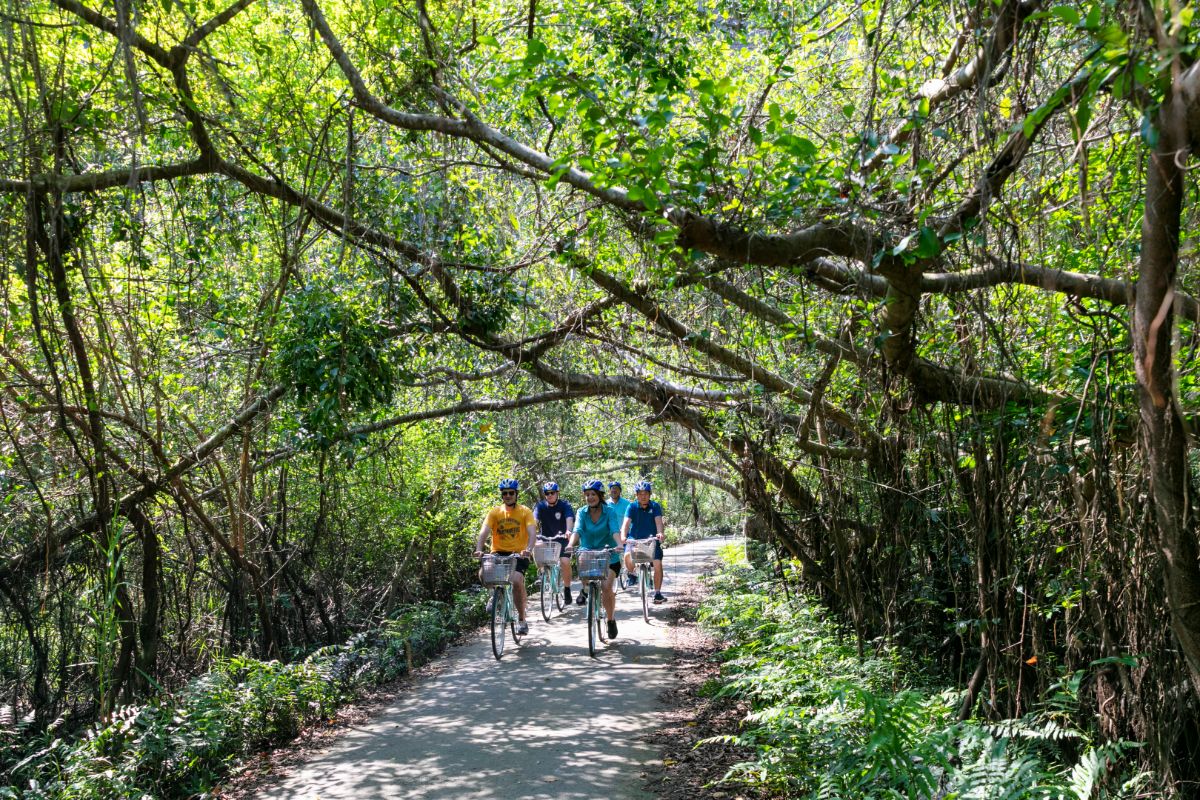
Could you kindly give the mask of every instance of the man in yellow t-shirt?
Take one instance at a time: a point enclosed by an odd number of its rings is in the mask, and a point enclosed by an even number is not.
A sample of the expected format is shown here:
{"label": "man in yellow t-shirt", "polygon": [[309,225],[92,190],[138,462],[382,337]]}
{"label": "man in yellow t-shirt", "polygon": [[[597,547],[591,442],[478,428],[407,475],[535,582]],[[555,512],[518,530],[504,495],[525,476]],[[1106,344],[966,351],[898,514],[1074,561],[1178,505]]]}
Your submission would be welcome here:
{"label": "man in yellow t-shirt", "polygon": [[500,555],[518,554],[512,578],[514,604],[517,610],[519,620],[517,632],[523,635],[529,630],[526,620],[526,593],[524,575],[530,563],[529,558],[537,530],[534,515],[528,507],[517,503],[518,483],[515,479],[507,478],[499,482],[502,503],[489,511],[480,529],[475,553],[477,557],[482,555],[485,541],[491,536],[491,552]]}

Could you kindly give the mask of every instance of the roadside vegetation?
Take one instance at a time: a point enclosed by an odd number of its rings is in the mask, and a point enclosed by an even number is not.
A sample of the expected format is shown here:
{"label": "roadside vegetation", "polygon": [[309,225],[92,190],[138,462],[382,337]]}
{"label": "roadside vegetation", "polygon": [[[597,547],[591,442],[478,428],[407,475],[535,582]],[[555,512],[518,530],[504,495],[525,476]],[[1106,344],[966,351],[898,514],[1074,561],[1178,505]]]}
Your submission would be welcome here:
{"label": "roadside vegetation", "polygon": [[242,656],[219,660],[209,671],[172,692],[162,691],[144,704],[120,707],[107,722],[97,723],[78,736],[63,728],[62,719],[30,738],[0,730],[0,765],[11,786],[0,786],[0,798],[27,800],[137,800],[204,796],[245,757],[293,739],[304,727],[329,720],[340,706],[359,697],[364,689],[390,682],[439,653],[452,638],[477,626],[484,619],[483,593],[458,593],[450,603],[428,602],[403,607],[377,627],[356,635],[343,644],[323,647],[293,663]]}
{"label": "roadside vegetation", "polygon": [[[1059,758],[1032,733],[977,741],[1037,758],[1032,775],[1070,769],[1111,743],[1160,797],[1190,798],[1200,784],[1200,260],[1200,14],[1180,0],[490,0],[159,0],[0,0],[0,738],[69,743],[240,659],[295,664],[428,600],[449,603],[474,573],[471,538],[501,476],[520,478],[529,505],[537,481],[652,476],[672,528],[725,522],[803,565],[802,583],[867,656],[897,646],[962,697],[945,724],[1033,725],[1061,702]],[[869,681],[844,707],[867,709],[882,689]],[[941,720],[934,699],[919,699],[917,717]]]}
{"label": "roadside vegetation", "polygon": [[1034,707],[1017,719],[958,719],[963,697],[950,681],[909,650],[878,642],[861,653],[852,634],[833,621],[817,599],[786,587],[780,573],[751,568],[740,546],[731,545],[722,552],[724,564],[700,610],[700,622],[726,644],[721,677],[707,690],[744,701],[748,711],[738,730],[706,741],[726,741],[754,750],[756,758],[733,767],[724,779],[764,787],[783,797],[857,800],[893,798],[1092,800],[1142,797],[1151,776],[1138,772],[1131,754],[1139,743],[1105,740],[1098,730],[1080,725],[1080,694],[1088,691],[1089,679],[1111,665],[1094,662],[1088,670],[1064,671]]}

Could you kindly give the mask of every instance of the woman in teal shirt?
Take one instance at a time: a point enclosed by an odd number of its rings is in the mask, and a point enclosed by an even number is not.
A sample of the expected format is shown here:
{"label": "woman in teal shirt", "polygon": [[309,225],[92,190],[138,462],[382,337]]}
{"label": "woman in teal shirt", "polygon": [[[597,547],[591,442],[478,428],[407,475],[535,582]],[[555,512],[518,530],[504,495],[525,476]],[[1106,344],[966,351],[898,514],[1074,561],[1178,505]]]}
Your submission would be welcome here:
{"label": "woman in teal shirt", "polygon": [[[590,480],[582,485],[585,505],[577,514],[570,546],[586,550],[594,550],[620,546],[619,537],[621,524],[612,507],[603,503],[603,483],[598,480]],[[610,556],[610,571],[606,572],[602,587],[602,600],[608,619],[608,635],[610,639],[617,637],[617,626],[615,620],[615,592],[613,588],[613,577],[620,572],[619,554],[614,551]],[[587,599],[586,592],[582,588],[576,603],[583,605]]]}

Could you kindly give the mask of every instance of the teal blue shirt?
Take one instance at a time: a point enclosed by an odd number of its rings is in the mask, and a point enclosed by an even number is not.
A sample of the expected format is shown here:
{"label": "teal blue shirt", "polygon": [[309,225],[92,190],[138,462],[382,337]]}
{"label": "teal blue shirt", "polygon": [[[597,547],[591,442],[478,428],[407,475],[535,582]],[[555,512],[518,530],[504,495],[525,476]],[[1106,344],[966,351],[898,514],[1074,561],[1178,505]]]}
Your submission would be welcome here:
{"label": "teal blue shirt", "polygon": [[615,510],[618,520],[618,526],[625,518],[629,507],[633,504],[631,500],[623,496],[619,500],[615,502],[610,498],[605,502],[609,507]]}
{"label": "teal blue shirt", "polygon": [[[617,516],[613,508],[608,505],[601,505],[602,514],[597,522],[593,522],[590,508],[585,505],[578,510],[575,519],[574,533],[579,535],[579,542],[582,549],[596,550],[617,545],[617,535],[620,529],[621,521]],[[611,553],[610,563],[616,562],[619,558],[618,553]]]}

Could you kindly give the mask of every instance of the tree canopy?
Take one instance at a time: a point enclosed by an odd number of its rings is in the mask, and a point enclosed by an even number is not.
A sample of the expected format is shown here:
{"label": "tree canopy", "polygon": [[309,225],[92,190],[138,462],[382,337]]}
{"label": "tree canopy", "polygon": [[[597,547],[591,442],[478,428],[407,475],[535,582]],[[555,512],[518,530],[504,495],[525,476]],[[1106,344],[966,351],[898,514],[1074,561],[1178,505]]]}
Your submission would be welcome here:
{"label": "tree canopy", "polygon": [[[1200,75],[1192,5],[1112,3],[669,0],[557,3],[405,3],[26,0],[4,6],[0,246],[3,250],[0,591],[6,646],[0,683],[15,705],[44,715],[94,699],[102,710],[204,660],[206,648],[254,647],[268,654],[330,639],[400,590],[393,568],[425,543],[441,552],[474,523],[496,479],[515,470],[524,482],[616,471],[667,477],[672,520],[735,523],[802,564],[804,577],[868,647],[878,637],[907,642],[963,681],[963,715],[1020,715],[1068,670],[1090,669],[1090,700],[1105,734],[1148,743],[1142,754],[1168,787],[1195,777],[1200,669],[1200,594],[1192,418],[1199,399],[1192,151],[1200,141]],[[112,614],[100,698],[85,692],[76,664],[95,606]],[[431,554],[420,592],[439,590]],[[378,588],[362,605],[344,587]]]}

